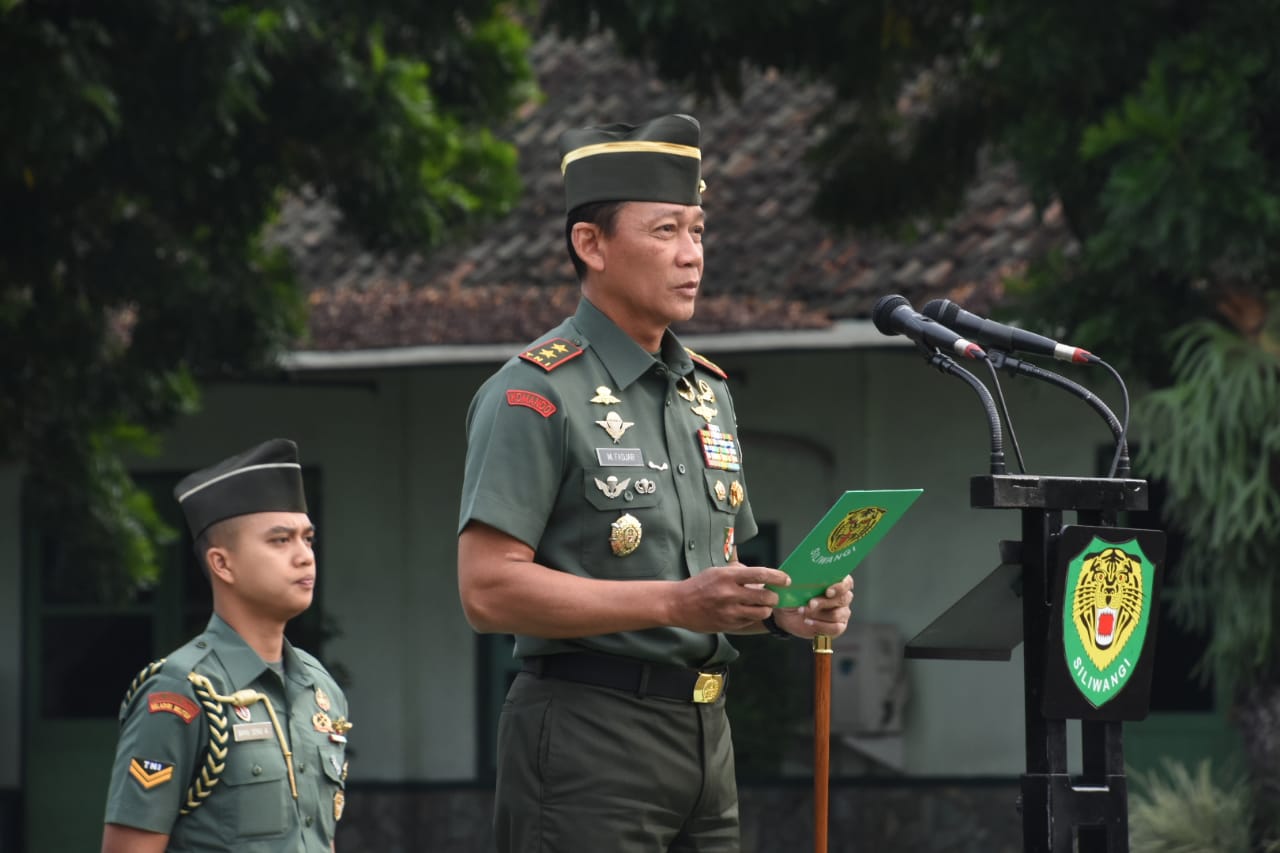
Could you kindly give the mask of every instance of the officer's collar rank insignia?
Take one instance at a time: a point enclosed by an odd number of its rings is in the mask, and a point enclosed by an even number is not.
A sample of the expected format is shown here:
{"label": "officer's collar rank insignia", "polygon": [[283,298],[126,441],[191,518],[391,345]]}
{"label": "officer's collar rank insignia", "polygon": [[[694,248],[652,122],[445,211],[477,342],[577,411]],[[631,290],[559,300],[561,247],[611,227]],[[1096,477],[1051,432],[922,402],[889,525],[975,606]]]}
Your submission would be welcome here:
{"label": "officer's collar rank insignia", "polygon": [[134,757],[130,760],[129,773],[145,791],[170,781],[173,775],[173,765],[153,760]]}
{"label": "officer's collar rank insignia", "polygon": [[537,344],[528,350],[520,354],[520,358],[538,366],[548,372],[560,366],[570,360],[582,354],[584,348],[564,338],[558,337]]}
{"label": "officer's collar rank insignia", "polygon": [[612,405],[620,403],[620,399],[613,395],[612,390],[606,386],[597,386],[595,396],[591,397],[589,402],[595,404],[608,405]]}
{"label": "officer's collar rank insignia", "polygon": [[717,425],[709,425],[696,431],[703,450],[704,457],[707,467],[715,469],[733,471],[741,470],[741,464],[740,455],[733,435],[723,432]]}
{"label": "officer's collar rank insignia", "polygon": [[702,355],[686,347],[685,349],[687,353],[693,361],[707,369],[722,379],[727,379],[727,373],[721,368],[713,362]]}
{"label": "officer's collar rank insignia", "polygon": [[634,422],[626,422],[617,412],[611,411],[606,415],[605,420],[597,420],[595,423],[606,431],[616,445],[626,431],[626,430],[633,426]]}

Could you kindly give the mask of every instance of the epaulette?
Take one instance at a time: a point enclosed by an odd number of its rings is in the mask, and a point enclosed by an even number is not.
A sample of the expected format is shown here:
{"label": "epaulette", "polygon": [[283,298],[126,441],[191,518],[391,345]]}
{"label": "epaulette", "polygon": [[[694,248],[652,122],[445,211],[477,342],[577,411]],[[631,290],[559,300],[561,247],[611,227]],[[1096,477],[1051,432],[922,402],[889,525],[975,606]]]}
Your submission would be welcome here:
{"label": "epaulette", "polygon": [[713,362],[693,350],[686,347],[686,351],[692,360],[706,368],[723,379],[728,379],[727,375],[725,371]]}
{"label": "epaulette", "polygon": [[581,355],[584,351],[582,347],[563,337],[556,337],[536,344],[526,351],[521,353],[519,357],[539,367],[548,372]]}

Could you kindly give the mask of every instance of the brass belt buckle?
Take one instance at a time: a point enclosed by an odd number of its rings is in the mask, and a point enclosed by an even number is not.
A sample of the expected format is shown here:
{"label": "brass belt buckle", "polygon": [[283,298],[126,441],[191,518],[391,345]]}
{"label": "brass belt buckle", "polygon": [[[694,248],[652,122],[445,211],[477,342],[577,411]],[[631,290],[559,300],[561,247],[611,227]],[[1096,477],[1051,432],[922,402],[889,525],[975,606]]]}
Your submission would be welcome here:
{"label": "brass belt buckle", "polygon": [[706,704],[714,702],[723,692],[724,675],[717,673],[700,673],[693,689],[692,702],[700,704]]}

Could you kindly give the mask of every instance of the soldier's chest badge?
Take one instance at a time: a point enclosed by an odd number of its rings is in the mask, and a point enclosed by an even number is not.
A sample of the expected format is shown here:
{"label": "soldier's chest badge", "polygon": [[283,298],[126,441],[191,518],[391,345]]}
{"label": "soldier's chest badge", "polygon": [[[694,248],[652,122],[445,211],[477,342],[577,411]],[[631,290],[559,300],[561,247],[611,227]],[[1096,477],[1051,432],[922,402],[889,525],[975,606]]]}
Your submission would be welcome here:
{"label": "soldier's chest badge", "polygon": [[612,438],[614,443],[618,443],[625,432],[634,425],[634,423],[625,421],[616,411],[610,411],[603,420],[597,420],[595,423],[603,429]]}
{"label": "soldier's chest badge", "polygon": [[720,470],[735,471],[741,470],[741,461],[738,446],[733,435],[723,432],[719,426],[710,424],[697,432],[707,467]]}

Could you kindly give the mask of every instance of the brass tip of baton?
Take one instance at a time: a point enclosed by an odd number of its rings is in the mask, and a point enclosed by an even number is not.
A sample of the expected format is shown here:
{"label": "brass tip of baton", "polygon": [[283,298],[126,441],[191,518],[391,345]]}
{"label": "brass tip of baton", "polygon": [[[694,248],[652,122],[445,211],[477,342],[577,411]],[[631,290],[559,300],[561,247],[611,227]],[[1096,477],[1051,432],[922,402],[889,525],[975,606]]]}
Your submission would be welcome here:
{"label": "brass tip of baton", "polygon": [[817,654],[833,654],[832,637],[823,635],[818,635],[813,638],[813,651]]}

